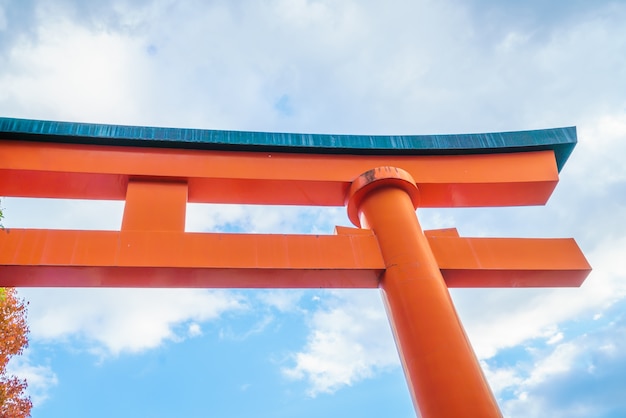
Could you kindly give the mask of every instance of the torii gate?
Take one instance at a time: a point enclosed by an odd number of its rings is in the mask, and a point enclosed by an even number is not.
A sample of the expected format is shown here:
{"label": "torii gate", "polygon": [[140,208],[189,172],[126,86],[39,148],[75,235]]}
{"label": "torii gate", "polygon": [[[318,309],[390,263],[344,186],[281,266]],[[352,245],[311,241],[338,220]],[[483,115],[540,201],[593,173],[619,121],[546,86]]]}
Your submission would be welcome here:
{"label": "torii gate", "polygon": [[[575,128],[484,134],[420,136],[362,136],[259,133],[119,126],[0,118],[0,196],[126,200],[120,231],[14,229],[0,235],[0,286],[29,287],[168,287],[235,288],[381,288],[415,409],[425,418],[492,417],[502,416],[453,306],[446,287],[531,287],[580,286],[591,268],[573,239],[461,238],[454,229],[422,231],[414,210],[419,207],[458,207],[544,205],[557,184],[559,172],[577,141]],[[334,235],[297,235],[188,233],[184,231],[186,202],[347,206],[349,218],[358,228],[337,227]]]}

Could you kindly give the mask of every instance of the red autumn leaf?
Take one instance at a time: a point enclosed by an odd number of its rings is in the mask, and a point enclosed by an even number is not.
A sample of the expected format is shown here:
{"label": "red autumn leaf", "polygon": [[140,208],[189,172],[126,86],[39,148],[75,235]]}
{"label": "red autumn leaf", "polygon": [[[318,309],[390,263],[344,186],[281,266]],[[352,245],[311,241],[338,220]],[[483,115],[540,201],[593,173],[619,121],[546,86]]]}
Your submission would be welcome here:
{"label": "red autumn leaf", "polygon": [[26,305],[23,300],[17,298],[15,289],[9,288],[0,288],[0,418],[23,418],[31,416],[32,402],[25,392],[27,384],[25,380],[21,380],[14,376],[8,376],[6,370],[7,364],[12,356],[21,354],[28,345],[28,327],[26,321]]}

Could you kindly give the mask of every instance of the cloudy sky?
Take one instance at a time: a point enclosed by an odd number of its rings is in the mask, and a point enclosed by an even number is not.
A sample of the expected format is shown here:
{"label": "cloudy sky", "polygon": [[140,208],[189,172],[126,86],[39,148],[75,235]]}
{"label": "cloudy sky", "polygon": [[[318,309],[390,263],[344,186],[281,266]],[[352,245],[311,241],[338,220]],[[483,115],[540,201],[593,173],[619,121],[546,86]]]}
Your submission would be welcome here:
{"label": "cloudy sky", "polygon": [[[156,1],[0,0],[0,115],[6,117],[172,127],[267,131],[363,134],[421,134],[487,132],[578,126],[579,144],[562,172],[560,182],[548,206],[523,208],[417,210],[424,228],[457,227],[464,236],[575,237],[595,269],[580,289],[539,289],[452,290],[461,319],[506,417],[624,417],[626,411],[626,171],[626,1],[498,1],[492,0],[340,1],[274,0]],[[20,294],[29,301],[30,349],[11,366],[28,379],[34,404],[33,417],[269,417],[415,417],[378,291],[285,291],[60,289],[21,289]],[[332,233],[333,225],[349,225],[344,208],[324,208],[188,205],[187,231],[307,232]],[[3,199],[7,227],[119,229],[122,202]]]}

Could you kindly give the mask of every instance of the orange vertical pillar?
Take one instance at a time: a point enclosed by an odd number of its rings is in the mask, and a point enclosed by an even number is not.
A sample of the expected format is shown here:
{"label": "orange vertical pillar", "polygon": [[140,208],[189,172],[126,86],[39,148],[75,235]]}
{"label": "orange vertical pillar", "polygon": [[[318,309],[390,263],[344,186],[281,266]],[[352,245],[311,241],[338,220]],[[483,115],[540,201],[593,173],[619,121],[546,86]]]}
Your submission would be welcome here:
{"label": "orange vertical pillar", "polygon": [[502,417],[499,409],[457,315],[441,273],[419,224],[415,211],[419,197],[418,189],[410,175],[403,170],[391,167],[382,167],[363,174],[353,182],[348,197],[348,215],[354,224],[372,229],[376,236],[387,268],[380,285],[415,408],[423,418]]}
{"label": "orange vertical pillar", "polygon": [[136,180],[131,179],[128,184],[125,205],[122,222],[122,230],[164,231],[183,232],[185,227],[185,221],[188,190],[187,183],[179,182]]}

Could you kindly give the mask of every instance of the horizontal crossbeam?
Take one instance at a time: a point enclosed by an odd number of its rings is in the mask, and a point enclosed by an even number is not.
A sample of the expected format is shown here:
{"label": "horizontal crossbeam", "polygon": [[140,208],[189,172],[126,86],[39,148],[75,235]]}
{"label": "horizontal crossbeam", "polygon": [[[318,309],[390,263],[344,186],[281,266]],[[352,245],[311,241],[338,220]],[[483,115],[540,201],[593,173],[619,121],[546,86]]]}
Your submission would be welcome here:
{"label": "horizontal crossbeam", "polygon": [[425,231],[429,244],[448,287],[567,287],[580,286],[591,271],[591,267],[579,248],[574,239],[518,238],[475,238],[459,237],[455,228],[444,231]]}
{"label": "horizontal crossbeam", "polygon": [[393,166],[409,171],[420,191],[420,207],[462,207],[540,205],[545,204],[558,182],[558,171],[553,150],[514,153],[463,155],[420,155],[392,156],[301,154],[163,149],[10,141],[2,140],[0,144],[0,196],[122,200],[126,197],[128,181],[170,181],[188,183],[188,202],[344,206],[348,189],[355,178],[374,167]]}
{"label": "horizontal crossbeam", "polygon": [[[221,288],[376,288],[380,277],[386,268],[375,236],[370,231],[339,227],[336,235],[292,235],[224,234],[141,231],[93,231],[14,229],[0,233],[0,287],[180,287]],[[534,287],[579,286],[591,269],[573,239],[527,239],[461,238],[450,233],[428,232],[427,237],[448,287]]]}

